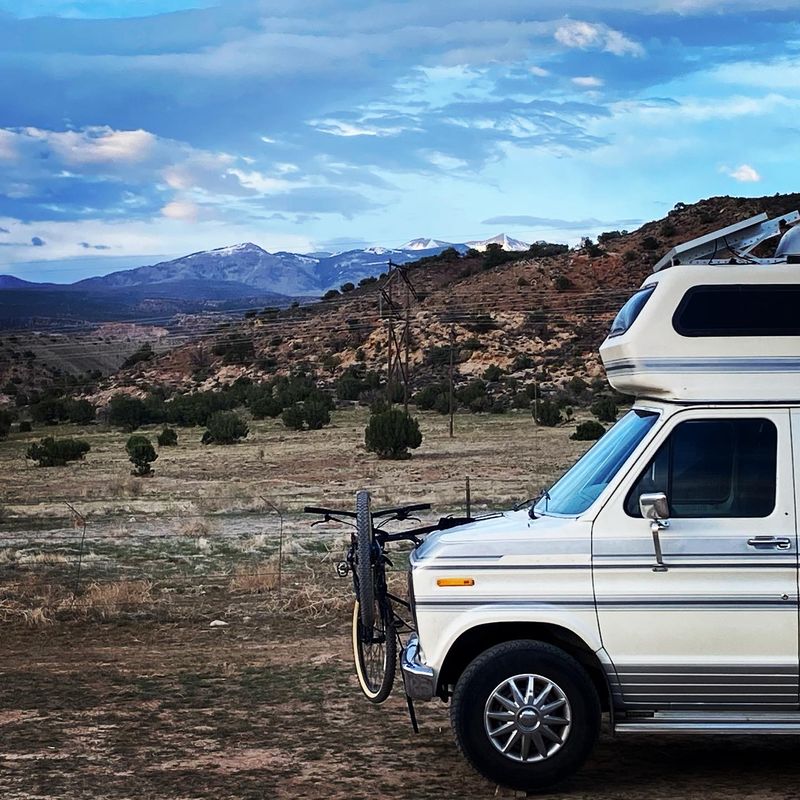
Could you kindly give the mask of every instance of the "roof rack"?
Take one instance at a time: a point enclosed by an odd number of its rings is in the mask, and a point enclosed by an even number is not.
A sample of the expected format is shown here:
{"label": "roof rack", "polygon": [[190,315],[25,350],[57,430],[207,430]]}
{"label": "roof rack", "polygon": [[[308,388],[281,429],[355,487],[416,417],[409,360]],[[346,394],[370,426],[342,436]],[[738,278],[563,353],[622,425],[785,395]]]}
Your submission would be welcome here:
{"label": "roof rack", "polygon": [[800,220],[800,212],[794,211],[771,220],[763,213],[672,248],[654,267],[654,273],[669,267],[685,264],[750,264],[767,265],[787,262],[787,257],[773,258],[759,258],[751,254],[756,247],[766,240],[783,234]]}

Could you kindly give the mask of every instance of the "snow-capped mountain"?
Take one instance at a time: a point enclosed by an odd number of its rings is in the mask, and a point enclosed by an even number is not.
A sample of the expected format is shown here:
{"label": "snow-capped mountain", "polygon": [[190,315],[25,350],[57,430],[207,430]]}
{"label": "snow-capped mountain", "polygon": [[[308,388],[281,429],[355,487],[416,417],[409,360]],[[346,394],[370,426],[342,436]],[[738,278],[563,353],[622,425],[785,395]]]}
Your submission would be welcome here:
{"label": "snow-capped mountain", "polygon": [[402,245],[399,249],[402,250],[409,250],[414,251],[423,250],[442,249],[454,246],[454,243],[428,238],[416,238]]}
{"label": "snow-capped mountain", "polygon": [[[527,244],[501,234],[490,239],[459,244],[431,238],[414,239],[395,249],[376,246],[336,253],[322,251],[306,254],[283,252],[271,253],[250,242],[194,253],[175,259],[86,279],[67,285],[30,283],[11,276],[0,276],[1,299],[22,319],[25,309],[37,309],[35,316],[46,317],[41,308],[61,309],[64,315],[81,318],[80,307],[95,308],[92,319],[117,319],[149,307],[190,313],[194,308],[267,304],[288,305],[294,297],[315,298],[346,283],[356,284],[365,277],[378,275],[386,271],[390,262],[399,265],[437,254],[451,246],[464,254],[470,246],[481,251],[493,241],[510,250],[528,250]],[[44,289],[54,294],[45,298]]]}
{"label": "snow-capped mountain", "polygon": [[503,250],[514,251],[525,251],[529,249],[530,245],[522,241],[510,237],[505,233],[501,233],[496,236],[484,240],[470,241],[466,243],[467,246],[481,252],[485,251],[490,244],[499,244]]}

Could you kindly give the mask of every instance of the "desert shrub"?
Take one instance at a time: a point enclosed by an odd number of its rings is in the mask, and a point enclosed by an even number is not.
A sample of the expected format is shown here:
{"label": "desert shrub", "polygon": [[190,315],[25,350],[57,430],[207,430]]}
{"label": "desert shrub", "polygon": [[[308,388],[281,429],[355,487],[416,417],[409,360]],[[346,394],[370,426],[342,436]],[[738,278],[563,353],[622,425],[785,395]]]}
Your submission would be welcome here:
{"label": "desert shrub", "polygon": [[392,459],[404,459],[410,457],[409,449],[416,449],[422,444],[422,437],[417,420],[399,409],[390,409],[371,416],[365,431],[365,442],[367,450],[377,453],[379,458]]}
{"label": "desert shrub", "polygon": [[670,237],[677,235],[677,228],[670,222],[668,221],[663,223],[660,229],[661,236]]}
{"label": "desert shrub", "polygon": [[340,286],[340,290],[343,294],[354,290],[355,286],[352,282],[346,282]]}
{"label": "desert shrub", "polygon": [[284,377],[278,378],[275,382],[274,394],[276,398],[284,408],[295,403],[301,402],[317,391],[314,379],[308,375],[296,375],[289,377]]}
{"label": "desert shrub", "polygon": [[490,411],[492,406],[492,402],[489,397],[485,395],[481,395],[473,398],[468,404],[470,411],[474,413],[484,413]]}
{"label": "desert shrub", "polygon": [[78,439],[55,439],[51,437],[47,437],[29,446],[26,452],[26,458],[36,462],[42,467],[63,466],[69,462],[82,459],[91,449],[88,442]]}
{"label": "desert shrub", "polygon": [[335,298],[340,296],[340,292],[336,289],[331,289],[324,293],[322,297],[323,300],[331,300]]}
{"label": "desert shrub", "polygon": [[[32,432],[32,424],[30,420],[21,420],[19,423],[19,432],[23,433]],[[2,432],[2,422],[0,422],[0,435]]]}
{"label": "desert shrub", "polygon": [[571,280],[566,276],[562,274],[558,274],[554,279],[554,283],[556,290],[560,291],[564,291],[570,289],[573,285]]}
{"label": "desert shrub", "polygon": [[125,394],[116,394],[111,397],[108,408],[108,420],[111,425],[132,432],[150,420],[147,408],[142,400]]}
{"label": "desert shrub", "polygon": [[159,434],[157,438],[158,447],[168,447],[177,446],[178,440],[177,432],[173,429],[166,426]]}
{"label": "desert shrub", "polygon": [[497,321],[489,314],[480,314],[471,321],[463,323],[468,329],[475,333],[486,333],[490,331],[498,329],[500,327]]}
{"label": "desert shrub", "polygon": [[363,381],[357,377],[354,373],[348,371],[337,380],[335,386],[336,396],[343,401],[353,401],[357,400],[364,389]]}
{"label": "desert shrub", "polygon": [[418,409],[423,410],[433,410],[436,406],[438,400],[442,392],[442,386],[435,384],[423,388],[414,395],[413,400]]}
{"label": "desert shrub", "polygon": [[67,412],[65,400],[56,398],[45,398],[31,405],[30,411],[32,419],[38,424],[53,425],[67,418]]}
{"label": "desert shrub", "polygon": [[626,264],[637,260],[637,253],[633,250],[626,250],[623,254],[623,260]]}
{"label": "desert shrub", "polygon": [[596,258],[604,255],[605,251],[599,244],[595,244],[590,237],[583,237],[581,240],[581,248],[586,251],[590,258]]}
{"label": "desert shrub", "polygon": [[536,422],[541,425],[547,427],[556,427],[562,420],[562,413],[557,404],[549,400],[544,400],[539,402],[536,411]]}
{"label": "desert shrub", "polygon": [[459,401],[469,407],[475,400],[486,396],[486,385],[484,381],[479,379],[474,379],[456,391],[456,395]]}
{"label": "desert shrub", "polygon": [[535,365],[534,359],[529,354],[519,354],[514,359],[509,370],[513,373],[534,367]]}
{"label": "desert shrub", "polygon": [[377,277],[373,276],[368,276],[361,279],[358,284],[361,287],[369,285],[377,282],[378,281]]}
{"label": "desert shrub", "polygon": [[213,414],[222,411],[230,411],[238,404],[235,394],[230,392],[214,392],[208,391],[189,394],[177,395],[164,405],[164,415],[162,419],[147,418],[151,422],[166,422],[185,427],[199,425],[206,425]]}
{"label": "desert shrub", "polygon": [[0,409],[0,440],[7,438],[8,435],[11,429],[11,424],[13,420],[13,416],[11,412],[4,409]]}
{"label": "desert shrub", "polygon": [[123,368],[128,368],[140,363],[151,360],[155,354],[150,343],[144,343],[133,353],[125,359],[121,366]]}
{"label": "desert shrub", "polygon": [[570,437],[570,439],[580,441],[593,441],[598,439],[604,435],[605,429],[602,424],[594,420],[590,420],[577,425],[576,430]]}
{"label": "desert shrub", "polygon": [[66,403],[66,414],[69,421],[76,424],[87,424],[95,420],[96,412],[96,408],[92,403],[84,399],[71,400]]}
{"label": "desert shrub", "polygon": [[522,391],[515,394],[512,399],[512,407],[519,409],[526,409],[530,407],[531,399],[526,392]]}
{"label": "desert shrub", "polygon": [[221,356],[225,364],[252,364],[255,357],[255,352],[252,339],[246,337],[240,332],[230,334],[224,339],[219,341],[214,345],[213,350],[214,355]]}
{"label": "desert shrub", "polygon": [[569,246],[565,244],[551,243],[544,241],[537,241],[530,245],[528,253],[535,257],[541,257],[556,256],[568,252]]}
{"label": "desert shrub", "polygon": [[648,236],[643,239],[641,244],[642,248],[646,251],[654,251],[659,249],[661,245],[658,239],[652,236]]}
{"label": "desert shrub", "polygon": [[602,245],[614,240],[621,238],[623,236],[623,232],[619,230],[610,230],[602,233],[598,235],[598,243]]}
{"label": "desert shrub", "polygon": [[295,430],[302,430],[305,423],[305,416],[303,408],[298,402],[288,407],[282,412],[281,419],[286,427]]}
{"label": "desert shrub", "polygon": [[505,413],[508,409],[508,402],[503,398],[495,398],[490,404],[488,409],[489,413],[494,414],[501,414]]}
{"label": "desert shrub", "polygon": [[487,367],[482,376],[484,381],[491,382],[499,381],[503,375],[503,370],[497,365],[493,364]]}
{"label": "desert shrub", "polygon": [[450,364],[451,353],[451,349],[449,345],[434,345],[425,352],[424,358],[425,364],[435,368],[444,366]]}
{"label": "desert shrub", "polygon": [[201,439],[203,444],[233,444],[248,435],[249,429],[245,421],[236,413],[229,411],[217,411],[209,417],[206,424],[207,428]]}
{"label": "desert shrub", "polygon": [[282,406],[280,402],[270,394],[264,393],[251,401],[249,406],[252,414],[255,419],[274,418],[280,415],[282,410]]}
{"label": "desert shrub", "polygon": [[331,422],[330,410],[322,395],[311,397],[305,401],[303,408],[303,413],[305,422],[310,430],[318,430]]}
{"label": "desert shrub", "polygon": [[617,407],[614,401],[611,397],[605,396],[597,398],[592,404],[591,409],[592,413],[602,422],[612,422],[616,421],[617,415]]}
{"label": "desert shrub", "polygon": [[139,434],[135,434],[130,436],[126,444],[126,451],[131,462],[135,466],[131,474],[138,476],[143,476],[151,474],[151,463],[155,461],[158,457],[154,447],[150,441],[146,436]]}

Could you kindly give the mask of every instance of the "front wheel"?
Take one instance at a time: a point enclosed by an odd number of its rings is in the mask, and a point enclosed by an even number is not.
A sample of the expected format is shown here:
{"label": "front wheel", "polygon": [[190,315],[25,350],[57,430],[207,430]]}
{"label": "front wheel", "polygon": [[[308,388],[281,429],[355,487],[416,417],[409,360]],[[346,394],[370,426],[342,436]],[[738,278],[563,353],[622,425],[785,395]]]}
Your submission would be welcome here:
{"label": "front wheel", "polygon": [[397,640],[390,602],[387,600],[380,603],[375,601],[373,609],[374,624],[369,630],[364,627],[362,610],[359,601],[355,601],[352,623],[352,637],[356,672],[362,691],[369,701],[375,704],[383,703],[388,697],[394,682],[397,660]]}
{"label": "front wheel", "polygon": [[601,716],[599,700],[590,678],[578,662],[560,649],[541,642],[524,640],[504,643],[485,651],[470,664],[458,680],[451,703],[451,721],[459,748],[475,769],[491,781],[524,791],[540,791],[553,786],[576,772],[591,752],[598,736]]}

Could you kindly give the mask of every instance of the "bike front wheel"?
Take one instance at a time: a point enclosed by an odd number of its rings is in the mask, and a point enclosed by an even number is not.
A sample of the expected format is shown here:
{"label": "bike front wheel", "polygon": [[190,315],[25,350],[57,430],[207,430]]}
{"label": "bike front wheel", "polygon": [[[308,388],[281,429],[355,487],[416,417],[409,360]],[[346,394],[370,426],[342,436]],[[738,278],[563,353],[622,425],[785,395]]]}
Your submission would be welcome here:
{"label": "bike front wheel", "polygon": [[394,682],[397,660],[397,639],[393,614],[389,600],[373,601],[373,624],[369,630],[363,624],[363,613],[358,599],[354,605],[352,624],[352,637],[356,672],[362,692],[371,703],[378,704],[383,703],[389,696]]}

